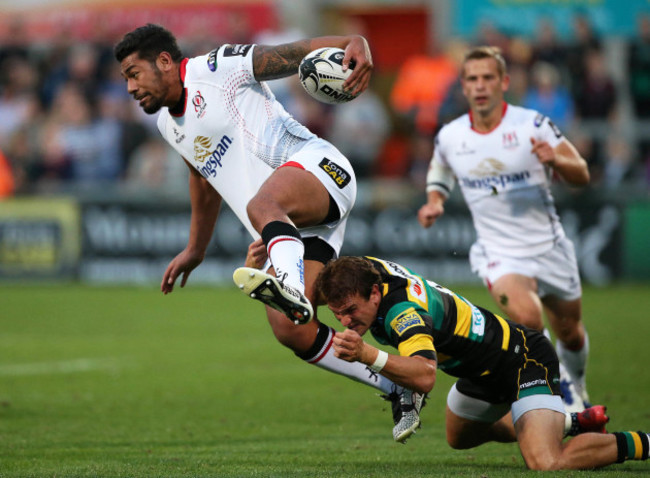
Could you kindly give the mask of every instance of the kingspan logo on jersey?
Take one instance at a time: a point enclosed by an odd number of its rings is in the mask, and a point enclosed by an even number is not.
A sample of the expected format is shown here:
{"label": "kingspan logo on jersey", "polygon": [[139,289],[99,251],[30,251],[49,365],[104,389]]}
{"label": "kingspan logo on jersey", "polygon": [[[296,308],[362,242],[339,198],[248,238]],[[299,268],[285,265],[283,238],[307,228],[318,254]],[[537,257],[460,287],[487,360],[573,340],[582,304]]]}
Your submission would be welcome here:
{"label": "kingspan logo on jersey", "polygon": [[211,138],[203,136],[197,136],[194,141],[194,158],[197,163],[206,163],[201,166],[197,165],[197,169],[205,178],[216,177],[217,173],[217,168],[222,168],[222,161],[229,148],[233,140],[225,134],[213,149]]}
{"label": "kingspan logo on jersey", "polygon": [[499,161],[493,158],[489,158],[482,160],[477,167],[469,171],[469,173],[479,177],[460,177],[459,182],[464,186],[473,189],[492,189],[498,186],[504,189],[507,185],[525,182],[531,177],[530,171],[524,171],[513,173],[502,173],[501,171],[505,170],[505,165]]}

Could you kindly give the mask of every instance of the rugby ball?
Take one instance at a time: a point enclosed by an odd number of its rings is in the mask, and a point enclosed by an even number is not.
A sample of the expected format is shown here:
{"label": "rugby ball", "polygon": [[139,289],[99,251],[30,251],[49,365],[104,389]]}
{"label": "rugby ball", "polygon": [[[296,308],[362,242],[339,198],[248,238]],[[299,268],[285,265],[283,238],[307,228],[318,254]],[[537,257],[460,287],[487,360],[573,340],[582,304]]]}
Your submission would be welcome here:
{"label": "rugby ball", "polygon": [[331,104],[337,104],[349,102],[357,96],[343,90],[343,83],[352,73],[354,66],[353,62],[350,63],[348,70],[344,72],[342,68],[342,63],[344,56],[344,49],[327,47],[314,50],[304,57],[299,66],[299,78],[302,85],[309,95],[321,102]]}

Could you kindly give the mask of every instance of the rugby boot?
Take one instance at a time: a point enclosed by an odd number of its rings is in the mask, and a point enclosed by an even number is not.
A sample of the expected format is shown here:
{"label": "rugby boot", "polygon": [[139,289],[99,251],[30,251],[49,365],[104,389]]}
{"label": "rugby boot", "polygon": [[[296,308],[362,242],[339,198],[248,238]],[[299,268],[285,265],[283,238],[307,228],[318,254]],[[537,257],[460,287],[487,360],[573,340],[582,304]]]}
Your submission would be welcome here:
{"label": "rugby boot", "polygon": [[237,268],[232,276],[235,283],[245,294],[254,299],[261,301],[266,305],[283,313],[296,324],[304,324],[310,321],[313,316],[313,309],[308,299],[298,290],[280,281],[274,276],[257,269],[245,267]]}
{"label": "rugby boot", "polygon": [[597,433],[606,433],[606,425],[610,419],[606,414],[606,407],[601,405],[595,405],[581,412],[575,413],[570,413],[571,419],[570,429],[566,433],[567,436],[575,436],[582,433],[592,432]]}

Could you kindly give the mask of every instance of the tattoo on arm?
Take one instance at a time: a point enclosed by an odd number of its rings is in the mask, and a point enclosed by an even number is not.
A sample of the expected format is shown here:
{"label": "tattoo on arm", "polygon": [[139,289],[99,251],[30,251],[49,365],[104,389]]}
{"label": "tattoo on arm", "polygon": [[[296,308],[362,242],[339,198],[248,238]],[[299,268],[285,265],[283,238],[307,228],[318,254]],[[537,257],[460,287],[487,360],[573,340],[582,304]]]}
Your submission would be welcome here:
{"label": "tattoo on arm", "polygon": [[253,54],[253,67],[255,78],[259,81],[271,80],[290,76],[297,73],[300,62],[305,55],[309,53],[310,43],[308,39],[295,42],[276,46],[257,45]]}

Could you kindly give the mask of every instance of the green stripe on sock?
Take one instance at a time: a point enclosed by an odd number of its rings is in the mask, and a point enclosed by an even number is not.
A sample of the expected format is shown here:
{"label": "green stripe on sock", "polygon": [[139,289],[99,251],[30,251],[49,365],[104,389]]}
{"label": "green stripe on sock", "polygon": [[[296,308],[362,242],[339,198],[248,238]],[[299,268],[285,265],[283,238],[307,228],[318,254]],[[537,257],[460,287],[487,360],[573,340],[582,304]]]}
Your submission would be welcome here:
{"label": "green stripe on sock", "polygon": [[623,432],[625,436],[628,448],[627,455],[627,459],[634,459],[636,451],[636,447],[634,442],[633,433],[634,432]]}

